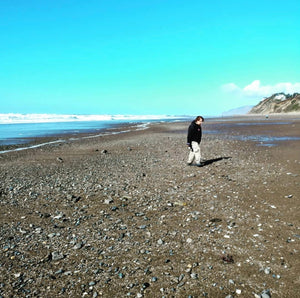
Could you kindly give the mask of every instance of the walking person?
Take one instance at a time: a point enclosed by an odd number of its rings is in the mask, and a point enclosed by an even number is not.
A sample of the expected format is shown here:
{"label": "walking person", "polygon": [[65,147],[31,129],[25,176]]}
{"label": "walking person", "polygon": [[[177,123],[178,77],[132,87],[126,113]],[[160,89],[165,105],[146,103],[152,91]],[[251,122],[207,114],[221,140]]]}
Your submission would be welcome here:
{"label": "walking person", "polygon": [[201,151],[200,146],[202,135],[202,129],[201,125],[203,121],[204,123],[204,118],[201,116],[197,116],[191,123],[188,129],[187,142],[188,148],[189,146],[190,152],[188,158],[188,165],[192,165],[194,160],[196,165],[200,167],[204,165],[201,162]]}

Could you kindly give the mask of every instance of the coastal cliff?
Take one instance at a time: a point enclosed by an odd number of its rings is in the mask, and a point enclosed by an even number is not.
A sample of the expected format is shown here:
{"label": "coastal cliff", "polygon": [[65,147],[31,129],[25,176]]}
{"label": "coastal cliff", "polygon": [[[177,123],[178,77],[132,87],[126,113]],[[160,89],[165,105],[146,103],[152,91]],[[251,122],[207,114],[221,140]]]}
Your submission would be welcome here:
{"label": "coastal cliff", "polygon": [[292,95],[287,95],[283,93],[277,93],[263,100],[249,111],[249,114],[264,114],[279,113],[300,112],[300,95],[299,93],[295,93]]}

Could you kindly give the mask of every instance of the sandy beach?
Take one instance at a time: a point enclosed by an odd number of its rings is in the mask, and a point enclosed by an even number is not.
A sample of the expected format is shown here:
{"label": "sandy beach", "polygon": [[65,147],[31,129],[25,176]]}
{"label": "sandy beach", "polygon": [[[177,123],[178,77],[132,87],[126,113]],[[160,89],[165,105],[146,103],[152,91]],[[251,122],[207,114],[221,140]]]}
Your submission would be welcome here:
{"label": "sandy beach", "polygon": [[186,143],[187,122],[163,123],[152,123],[148,129],[55,144],[27,150],[0,154],[0,204],[1,209],[0,226],[1,253],[0,258],[0,296],[7,297],[224,297],[299,297],[300,287],[300,213],[299,209],[300,175],[300,115],[285,116],[275,115],[266,118],[262,116],[226,119],[217,119],[203,123],[202,157],[206,160],[203,167],[187,166],[188,149]]}

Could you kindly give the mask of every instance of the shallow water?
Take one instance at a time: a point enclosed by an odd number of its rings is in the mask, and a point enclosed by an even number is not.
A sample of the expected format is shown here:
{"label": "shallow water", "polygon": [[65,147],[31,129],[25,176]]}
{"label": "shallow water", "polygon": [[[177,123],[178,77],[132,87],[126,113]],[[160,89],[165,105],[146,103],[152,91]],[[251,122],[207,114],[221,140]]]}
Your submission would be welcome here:
{"label": "shallow water", "polygon": [[[293,122],[287,121],[263,121],[261,122],[252,122],[222,123],[218,123],[207,126],[209,127],[203,133],[210,135],[218,134],[224,137],[224,139],[228,139],[242,141],[250,141],[257,142],[257,146],[273,147],[278,145],[279,142],[290,141],[300,141],[300,132],[298,136],[289,136],[285,135],[281,136],[278,136],[278,132],[276,129],[276,125],[284,125],[288,126],[293,125]],[[255,130],[255,126],[257,126],[259,131],[263,125],[265,127],[270,126],[270,130],[264,130],[265,134],[252,134]],[[254,129],[248,130],[247,129],[243,130],[243,126],[245,128],[249,127],[253,127]]]}

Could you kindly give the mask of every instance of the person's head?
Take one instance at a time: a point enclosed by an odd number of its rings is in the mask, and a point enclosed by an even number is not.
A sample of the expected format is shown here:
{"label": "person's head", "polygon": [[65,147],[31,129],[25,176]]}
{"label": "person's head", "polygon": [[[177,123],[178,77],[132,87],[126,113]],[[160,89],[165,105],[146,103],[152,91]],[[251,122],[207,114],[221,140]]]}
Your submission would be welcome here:
{"label": "person's head", "polygon": [[203,122],[204,122],[204,118],[201,116],[197,116],[194,121],[195,121],[195,123],[199,125],[200,124]]}

